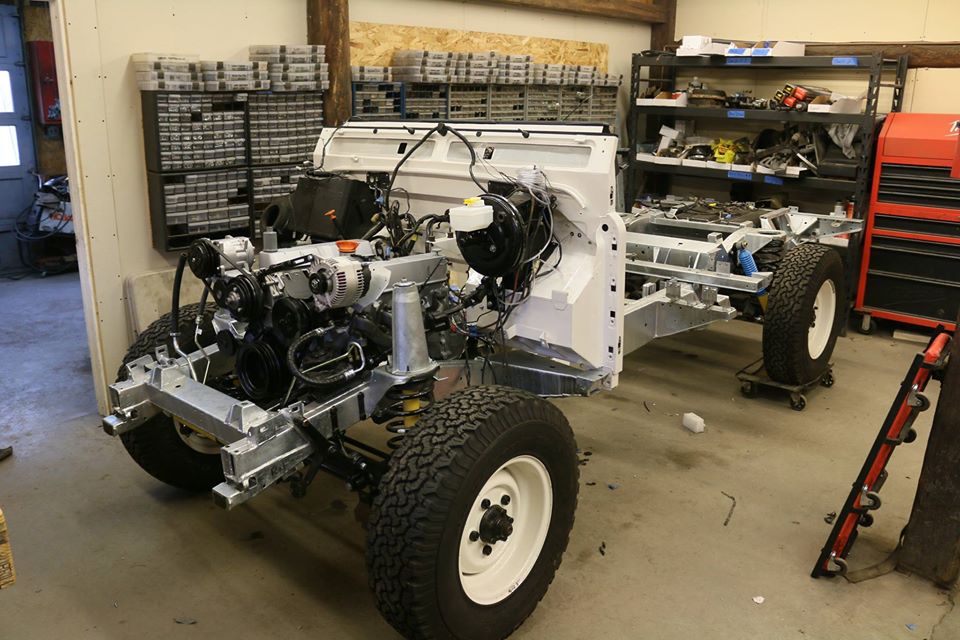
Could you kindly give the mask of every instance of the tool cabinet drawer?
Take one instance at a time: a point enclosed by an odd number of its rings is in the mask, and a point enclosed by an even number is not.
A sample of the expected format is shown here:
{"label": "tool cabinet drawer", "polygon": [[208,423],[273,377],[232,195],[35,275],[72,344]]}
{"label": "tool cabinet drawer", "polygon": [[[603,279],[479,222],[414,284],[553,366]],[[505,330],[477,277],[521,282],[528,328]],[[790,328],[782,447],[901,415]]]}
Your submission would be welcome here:
{"label": "tool cabinet drawer", "polygon": [[908,239],[873,236],[865,286],[864,303],[868,307],[951,322],[955,320],[960,309],[960,245]]}

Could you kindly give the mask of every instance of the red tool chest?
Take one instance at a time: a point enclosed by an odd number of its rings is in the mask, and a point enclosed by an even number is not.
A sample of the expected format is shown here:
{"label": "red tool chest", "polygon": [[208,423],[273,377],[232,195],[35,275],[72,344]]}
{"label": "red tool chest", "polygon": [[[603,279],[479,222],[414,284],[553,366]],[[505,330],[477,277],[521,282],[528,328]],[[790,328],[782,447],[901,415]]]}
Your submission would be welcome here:
{"label": "red tool chest", "polygon": [[865,315],[929,327],[943,324],[953,331],[960,306],[960,177],[960,155],[958,143],[960,115],[939,114],[890,113],[879,136],[856,304],[856,308]]}

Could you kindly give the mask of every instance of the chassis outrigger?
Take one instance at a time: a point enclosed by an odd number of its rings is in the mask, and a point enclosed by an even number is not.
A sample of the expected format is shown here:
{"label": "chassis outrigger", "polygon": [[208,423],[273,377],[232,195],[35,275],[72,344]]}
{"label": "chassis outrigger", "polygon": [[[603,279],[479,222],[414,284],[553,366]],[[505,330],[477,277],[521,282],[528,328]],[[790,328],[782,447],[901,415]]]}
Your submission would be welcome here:
{"label": "chassis outrigger", "polygon": [[[572,526],[578,491],[577,449],[567,420],[545,397],[591,394],[617,385],[624,354],[654,339],[745,314],[764,317],[764,352],[782,378],[800,377],[829,357],[844,313],[843,277],[836,251],[807,241],[858,231],[860,222],[788,210],[761,211],[749,221],[695,219],[659,208],[624,215],[614,211],[616,139],[604,126],[587,125],[364,122],[325,130],[314,154],[314,168],[302,179],[292,200],[267,210],[263,249],[258,253],[246,237],[197,241],[179,260],[171,313],[151,325],[132,346],[111,393],[113,412],[102,421],[146,471],[175,487],[212,491],[220,506],[235,507],[282,480],[301,496],[321,469],[346,480],[372,506],[368,529],[368,565],[378,606],[390,624],[407,637],[497,638],[510,634],[535,608],[558,568]],[[188,268],[206,286],[201,305],[180,306],[178,285]],[[367,419],[385,425],[392,435],[387,443],[362,442],[348,435],[352,426]],[[770,327],[784,334],[766,339]]]}

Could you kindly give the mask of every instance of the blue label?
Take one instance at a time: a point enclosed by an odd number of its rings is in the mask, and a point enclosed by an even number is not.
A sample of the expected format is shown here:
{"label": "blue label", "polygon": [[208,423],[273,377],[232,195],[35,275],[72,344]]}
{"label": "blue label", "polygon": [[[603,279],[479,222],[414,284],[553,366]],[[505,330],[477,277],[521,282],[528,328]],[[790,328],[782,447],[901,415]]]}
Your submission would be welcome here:
{"label": "blue label", "polygon": [[744,180],[751,181],[754,175],[750,172],[738,171],[734,171],[732,170],[727,172],[727,177],[731,179],[740,180]]}
{"label": "blue label", "polygon": [[858,57],[833,57],[831,63],[832,65],[837,66],[858,66],[859,62]]}
{"label": "blue label", "polygon": [[752,64],[752,59],[749,57],[727,57],[725,63],[728,65],[748,65]]}
{"label": "blue label", "polygon": [[741,119],[745,118],[745,114],[744,110],[727,110],[727,118],[734,118]]}
{"label": "blue label", "polygon": [[783,185],[784,183],[783,179],[779,177],[771,175],[764,175],[764,183],[768,184],[777,185]]}

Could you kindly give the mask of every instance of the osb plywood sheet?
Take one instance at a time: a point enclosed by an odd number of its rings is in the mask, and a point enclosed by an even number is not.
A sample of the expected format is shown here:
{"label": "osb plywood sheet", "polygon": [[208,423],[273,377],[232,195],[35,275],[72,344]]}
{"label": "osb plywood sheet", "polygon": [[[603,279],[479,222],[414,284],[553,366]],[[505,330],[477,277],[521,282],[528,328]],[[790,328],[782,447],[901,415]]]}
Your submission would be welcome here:
{"label": "osb plywood sheet", "polygon": [[494,50],[506,54],[531,54],[536,62],[552,64],[572,64],[593,65],[603,72],[607,71],[608,49],[607,44],[567,40],[438,28],[432,28],[361,22],[350,22],[351,65],[390,66],[394,50],[412,49],[435,50],[461,52]]}

